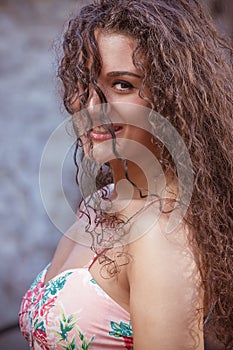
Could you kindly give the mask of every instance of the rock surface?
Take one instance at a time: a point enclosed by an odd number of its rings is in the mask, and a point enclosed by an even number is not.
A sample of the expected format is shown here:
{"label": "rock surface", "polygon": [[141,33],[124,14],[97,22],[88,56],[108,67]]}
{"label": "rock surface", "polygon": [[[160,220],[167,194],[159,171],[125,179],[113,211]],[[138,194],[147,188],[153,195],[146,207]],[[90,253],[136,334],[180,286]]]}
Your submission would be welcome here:
{"label": "rock surface", "polygon": [[[39,184],[39,170],[41,157],[45,144],[56,127],[68,117],[64,112],[58,90],[58,83],[56,76],[57,57],[56,48],[59,45],[64,23],[81,2],[74,1],[25,1],[20,2],[10,1],[0,2],[0,73],[1,77],[0,88],[1,117],[0,138],[1,142],[0,153],[0,169],[1,179],[0,202],[1,237],[0,253],[2,262],[0,266],[1,285],[0,298],[0,328],[17,322],[17,315],[22,296],[40,269],[45,266],[51,258],[54,249],[62,234],[51,222],[42,203]],[[74,179],[75,171],[70,152],[67,156],[63,170],[64,187],[71,204],[75,207],[78,194]],[[28,349],[22,338],[16,332],[7,333],[0,337],[0,349],[15,349],[14,344],[17,344],[17,350]],[[63,213],[63,199],[53,188],[54,208],[68,227],[69,223]],[[52,188],[57,169],[51,168],[48,177],[48,190]],[[56,159],[56,146],[53,153]]]}

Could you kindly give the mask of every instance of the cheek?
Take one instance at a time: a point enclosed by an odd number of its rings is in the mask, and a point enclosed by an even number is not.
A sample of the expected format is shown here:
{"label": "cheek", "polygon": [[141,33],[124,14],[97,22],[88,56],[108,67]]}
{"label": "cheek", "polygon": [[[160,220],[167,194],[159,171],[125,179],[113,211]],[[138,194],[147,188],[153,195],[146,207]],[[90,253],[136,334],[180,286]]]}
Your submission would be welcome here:
{"label": "cheek", "polygon": [[131,139],[141,144],[146,147],[146,148],[151,149],[151,144],[152,144],[150,140],[151,140],[152,134],[151,135],[148,131],[141,128],[136,127],[132,127],[129,134],[130,134],[130,139]]}
{"label": "cheek", "polygon": [[149,132],[151,128],[151,127],[148,120],[149,120],[149,116],[151,111],[148,107],[141,104],[135,103],[143,100],[139,99],[136,102],[127,100],[127,102],[122,102],[114,104],[113,104],[115,112],[116,112],[117,119],[113,121],[128,125],[132,127],[132,131],[134,130],[135,133],[139,134],[139,133],[136,128],[142,129],[142,131],[146,131]]}
{"label": "cheek", "polygon": [[72,109],[72,113],[75,113],[79,111],[80,109],[80,104],[78,96],[78,94],[75,94],[72,98],[70,104]]}
{"label": "cheek", "polygon": [[76,136],[81,139],[83,143],[85,139],[85,142],[88,142],[88,140],[86,136],[89,133],[93,126],[93,122],[89,112],[88,113],[87,109],[83,109],[73,114],[72,117],[73,128]]}
{"label": "cheek", "polygon": [[[130,126],[127,131],[127,133],[126,138],[135,142],[134,150],[134,154],[138,152],[138,157],[143,157],[148,153],[143,150],[144,153],[139,152],[140,148],[140,145],[143,146],[142,149],[144,148],[151,152],[157,159],[161,159],[161,152],[159,144],[159,142],[154,139],[153,135],[149,131],[136,127],[132,127]],[[128,145],[125,146],[129,147]]]}

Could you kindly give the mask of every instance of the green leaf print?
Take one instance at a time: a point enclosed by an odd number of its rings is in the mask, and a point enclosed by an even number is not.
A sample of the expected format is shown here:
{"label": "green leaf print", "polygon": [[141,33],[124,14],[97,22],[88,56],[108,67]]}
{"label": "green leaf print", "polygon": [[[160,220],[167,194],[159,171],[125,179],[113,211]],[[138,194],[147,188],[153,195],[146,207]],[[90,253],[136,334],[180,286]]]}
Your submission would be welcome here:
{"label": "green leaf print", "polygon": [[74,315],[72,313],[67,319],[68,324],[69,323],[74,319]]}
{"label": "green leaf print", "polygon": [[[94,335],[88,343],[87,340],[85,336],[79,329],[76,325],[77,325],[77,319],[75,322],[74,319],[75,315],[71,314],[67,318],[63,310],[61,312],[61,319],[59,320],[60,332],[55,332],[60,336],[59,343],[66,342],[62,344],[61,343],[61,347],[66,350],[76,350],[74,349],[81,350],[89,350],[94,340]],[[81,342],[81,348],[77,348],[76,338],[75,336],[73,337],[71,343],[68,338],[69,333],[74,329],[76,333],[77,332],[79,339]]]}
{"label": "green leaf print", "polygon": [[131,325],[130,321],[128,324],[123,322],[120,322],[119,324],[116,322],[111,321],[110,323],[113,331],[110,331],[109,334],[110,336],[119,337],[124,337],[122,336],[131,337],[133,334]]}
{"label": "green leaf print", "polygon": [[45,290],[43,298],[43,302],[44,304],[47,300],[47,299],[52,297],[56,295],[58,291],[62,290],[66,282],[68,276],[74,272],[70,271],[61,276],[56,278],[49,281]]}
{"label": "green leaf print", "polygon": [[122,337],[122,335],[120,325],[115,322],[111,321],[110,324],[111,324],[111,328],[112,328],[114,332],[109,332],[109,335],[117,337]]}
{"label": "green leaf print", "polygon": [[96,284],[97,284],[97,283],[94,278],[91,278],[90,281],[91,283]]}
{"label": "green leaf print", "polygon": [[72,340],[72,342],[67,341],[66,344],[67,345],[61,345],[63,349],[68,350],[76,350],[74,349],[81,350],[88,350],[90,349],[92,344],[94,340],[94,335],[91,339],[89,343],[88,344],[85,336],[84,336],[80,330],[78,330],[79,339],[81,340],[82,344],[81,343],[81,348],[78,348],[76,343],[76,339],[75,336]]}
{"label": "green leaf print", "polygon": [[34,323],[34,329],[37,330],[39,329],[45,332],[46,330],[45,331],[44,321],[38,322],[38,319],[36,319],[36,321]]}
{"label": "green leaf print", "polygon": [[84,335],[79,329],[78,331],[80,340],[82,341],[82,345],[80,350],[86,350],[90,349],[90,347],[94,340],[94,335],[91,339],[89,343],[87,343],[86,337]]}
{"label": "green leaf print", "polygon": [[67,340],[67,336],[70,331],[74,328],[75,324],[75,321],[74,323],[70,323],[73,321],[74,316],[72,315],[70,315],[67,319],[64,313],[63,311],[62,313],[62,318],[59,322],[61,332],[56,332],[60,335],[61,339],[60,339],[61,341],[66,340]]}
{"label": "green leaf print", "polygon": [[68,343],[64,346],[62,346],[63,349],[68,350],[75,350],[76,348],[76,340],[75,336],[72,340],[72,342],[66,342]]}
{"label": "green leaf print", "polygon": [[76,344],[76,338],[74,337],[70,345],[71,350],[75,350]]}
{"label": "green leaf print", "polygon": [[49,266],[48,264],[45,269],[40,272],[34,280],[30,287],[30,290],[33,290],[38,284],[41,280],[42,276],[42,275],[46,269],[46,272]]}

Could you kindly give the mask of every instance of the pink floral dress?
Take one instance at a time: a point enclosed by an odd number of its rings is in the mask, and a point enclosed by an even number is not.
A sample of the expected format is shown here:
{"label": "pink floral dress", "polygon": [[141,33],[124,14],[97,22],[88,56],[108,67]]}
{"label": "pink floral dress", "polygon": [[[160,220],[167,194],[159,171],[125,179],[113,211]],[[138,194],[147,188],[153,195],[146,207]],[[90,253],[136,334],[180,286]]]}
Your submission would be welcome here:
{"label": "pink floral dress", "polygon": [[40,350],[50,350],[65,349],[69,350],[78,349],[82,350],[93,349],[107,349],[111,350],[118,349],[124,349],[133,350],[133,337],[129,313],[118,304],[105,292],[100,287],[92,277],[88,267],[72,269],[63,272],[52,279],[48,283],[44,283],[45,277],[49,264],[37,277],[25,295],[22,302],[19,314],[20,326],[22,332],[24,336],[29,343],[31,349]]}

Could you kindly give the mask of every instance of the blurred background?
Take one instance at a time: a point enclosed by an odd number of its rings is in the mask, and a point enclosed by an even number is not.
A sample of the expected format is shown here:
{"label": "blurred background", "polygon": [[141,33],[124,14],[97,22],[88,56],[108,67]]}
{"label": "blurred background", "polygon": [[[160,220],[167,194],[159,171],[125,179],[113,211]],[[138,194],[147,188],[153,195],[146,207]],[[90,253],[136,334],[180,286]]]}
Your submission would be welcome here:
{"label": "blurred background", "polygon": [[[0,255],[1,259],[0,274],[0,349],[15,350],[24,350],[28,348],[17,327],[18,311],[22,297],[37,273],[49,262],[56,246],[62,234],[58,228],[51,222],[42,202],[39,184],[39,170],[42,153],[46,143],[52,133],[68,116],[64,110],[59,92],[59,84],[56,74],[57,64],[64,27],[74,12],[81,6],[90,1],[66,0],[0,0],[0,138],[1,142],[0,153],[0,174],[1,178],[0,195],[0,220],[1,234]],[[219,30],[233,37],[232,19],[233,15],[233,0],[201,0],[212,14]],[[75,182],[75,168],[73,164],[71,148],[64,161],[62,182],[66,198],[74,211],[77,206],[79,194]],[[65,214],[64,205],[64,198],[55,186],[56,166],[51,162],[47,178],[48,183],[47,194],[53,203],[54,215],[64,222],[64,227],[71,225],[70,218]],[[53,152],[54,160],[57,155],[55,146]]]}

